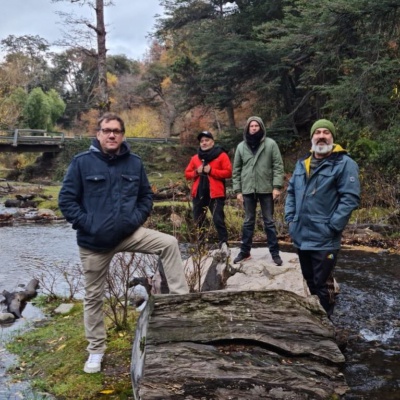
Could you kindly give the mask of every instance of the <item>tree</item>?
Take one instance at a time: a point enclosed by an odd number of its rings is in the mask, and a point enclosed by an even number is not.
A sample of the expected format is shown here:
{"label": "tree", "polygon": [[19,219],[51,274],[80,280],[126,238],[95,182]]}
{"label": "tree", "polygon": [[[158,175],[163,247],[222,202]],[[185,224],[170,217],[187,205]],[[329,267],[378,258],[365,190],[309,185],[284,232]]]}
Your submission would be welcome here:
{"label": "tree", "polygon": [[[89,20],[85,18],[76,18],[70,13],[63,13],[59,12],[59,14],[64,20],[64,24],[70,28],[68,33],[65,34],[65,39],[58,44],[71,46],[72,43],[74,48],[79,48],[84,51],[89,55],[95,58],[97,62],[98,80],[97,107],[101,113],[109,110],[110,106],[107,83],[107,66],[106,55],[107,51],[106,44],[106,33],[104,15],[104,7],[113,3],[102,0],[51,0],[54,4],[62,1],[77,4],[81,6],[87,6],[95,11],[95,15],[96,23],[94,24]],[[95,34],[97,45],[97,52],[90,47],[85,47],[81,45],[86,43]]]}
{"label": "tree", "polygon": [[47,125],[47,129],[52,129],[56,123],[58,119],[62,116],[65,110],[66,106],[64,102],[61,98],[59,94],[53,89],[52,89],[46,93],[48,100],[48,101],[50,108],[50,112],[49,121]]}
{"label": "tree", "polygon": [[47,91],[47,80],[49,68],[47,61],[49,58],[49,50],[50,46],[48,42],[39,36],[26,35],[20,36],[9,35],[8,37],[0,41],[0,46],[5,54],[5,60],[1,65],[1,70],[2,80],[7,80],[9,89],[12,90],[17,87],[23,87],[26,91],[30,91],[33,87],[41,87]]}
{"label": "tree", "polygon": [[62,115],[65,109],[65,104],[55,90],[51,90],[45,94],[41,88],[35,88],[29,93],[24,106],[23,114],[25,126],[31,129],[38,129],[51,130],[59,117]]}
{"label": "tree", "polygon": [[163,1],[167,16],[159,18],[156,35],[166,46],[173,55],[171,65],[171,82],[180,85],[187,98],[185,104],[189,107],[201,105],[218,110],[226,110],[230,129],[236,129],[235,109],[249,99],[249,95],[255,97],[260,87],[264,86],[262,78],[268,66],[269,58],[265,48],[261,46],[254,32],[255,25],[268,18],[281,18],[281,1],[242,1],[234,3],[222,0],[195,0],[179,1]]}
{"label": "tree", "polygon": [[96,60],[81,49],[72,48],[58,54],[55,54],[52,60],[53,67],[51,71],[51,75],[52,87],[56,87],[66,105],[65,114],[63,118],[64,125],[68,126],[72,125],[81,118],[81,114],[86,112],[97,106],[97,92],[98,72]]}
{"label": "tree", "polygon": [[23,114],[25,123],[28,128],[35,129],[46,129],[49,123],[50,115],[51,110],[48,98],[45,94],[41,88],[35,88],[29,93],[24,109]]}
{"label": "tree", "polygon": [[18,87],[0,99],[0,125],[6,129],[10,129],[19,126],[19,123],[22,122],[22,115],[25,104],[28,96],[24,89]]}
{"label": "tree", "polygon": [[140,73],[140,63],[137,61],[131,60],[124,55],[112,55],[107,57],[107,71],[119,77],[126,75],[136,75]]}

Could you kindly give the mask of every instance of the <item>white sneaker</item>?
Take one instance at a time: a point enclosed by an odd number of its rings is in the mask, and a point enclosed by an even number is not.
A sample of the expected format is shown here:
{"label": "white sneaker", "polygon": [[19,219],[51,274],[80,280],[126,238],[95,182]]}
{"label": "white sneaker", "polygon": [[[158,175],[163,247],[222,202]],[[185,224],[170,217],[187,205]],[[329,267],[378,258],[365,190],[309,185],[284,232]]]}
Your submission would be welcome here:
{"label": "white sneaker", "polygon": [[96,373],[101,371],[101,363],[104,355],[103,353],[101,354],[90,354],[89,357],[84,366],[84,372],[89,373]]}

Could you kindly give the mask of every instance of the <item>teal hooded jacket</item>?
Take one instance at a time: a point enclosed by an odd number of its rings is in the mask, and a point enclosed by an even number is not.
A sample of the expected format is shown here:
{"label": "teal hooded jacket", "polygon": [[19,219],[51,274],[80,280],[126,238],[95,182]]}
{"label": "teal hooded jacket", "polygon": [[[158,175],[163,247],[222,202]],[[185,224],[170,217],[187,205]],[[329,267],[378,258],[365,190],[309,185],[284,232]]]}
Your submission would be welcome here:
{"label": "teal hooded jacket", "polygon": [[331,155],[310,174],[311,155],[299,160],[296,165],[288,186],[285,207],[285,220],[289,225],[289,233],[292,239],[294,246],[302,250],[336,250],[340,248],[342,232],[347,224],[353,210],[359,206],[360,198],[360,184],[358,174],[358,167],[355,161],[351,159],[340,145],[334,145]]}
{"label": "teal hooded jacket", "polygon": [[[233,189],[235,193],[250,194],[256,193],[263,194],[271,194],[274,188],[280,189],[283,187],[284,171],[284,165],[278,145],[273,139],[266,137],[266,131],[265,126],[261,118],[253,116],[248,119],[244,128],[243,135],[244,139],[237,147],[234,158],[232,179],[233,185]],[[246,134],[251,121],[257,121],[264,134],[255,155],[246,142]]]}

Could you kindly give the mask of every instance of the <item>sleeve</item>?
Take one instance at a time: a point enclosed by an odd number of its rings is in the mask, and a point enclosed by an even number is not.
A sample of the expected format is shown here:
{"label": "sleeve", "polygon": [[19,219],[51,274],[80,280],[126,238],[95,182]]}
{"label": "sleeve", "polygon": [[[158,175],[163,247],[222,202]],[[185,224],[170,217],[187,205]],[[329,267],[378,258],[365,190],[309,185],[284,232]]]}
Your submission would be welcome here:
{"label": "sleeve", "polygon": [[197,172],[197,168],[196,164],[195,159],[196,156],[193,156],[190,161],[188,165],[185,170],[185,178],[188,180],[193,180],[197,178],[198,176]]}
{"label": "sleeve", "polygon": [[339,196],[339,200],[335,211],[332,216],[329,224],[332,229],[337,232],[343,231],[349,220],[352,212],[354,210],[359,206],[360,200],[360,187],[358,166],[355,161],[348,157],[341,173],[337,178],[337,191]]}
{"label": "sleeve", "polygon": [[235,152],[233,167],[232,179],[233,187],[233,191],[236,193],[241,193],[242,191],[241,173],[243,164],[243,161],[241,153],[242,143],[240,143],[237,148]]}
{"label": "sleeve", "polygon": [[283,188],[284,176],[284,167],[283,160],[281,155],[280,150],[276,142],[274,140],[273,145],[272,159],[273,177],[273,187],[279,189]]}
{"label": "sleeve", "polygon": [[295,215],[296,209],[295,191],[294,188],[294,174],[293,174],[289,181],[286,197],[285,204],[285,222],[288,224],[292,221]]}
{"label": "sleeve", "polygon": [[72,224],[73,229],[84,229],[85,223],[87,218],[87,214],[81,205],[82,204],[81,200],[83,191],[83,187],[82,182],[79,165],[76,158],[71,163],[67,170],[66,174],[63,181],[61,189],[59,193],[58,202],[59,207],[63,215],[68,222]]}

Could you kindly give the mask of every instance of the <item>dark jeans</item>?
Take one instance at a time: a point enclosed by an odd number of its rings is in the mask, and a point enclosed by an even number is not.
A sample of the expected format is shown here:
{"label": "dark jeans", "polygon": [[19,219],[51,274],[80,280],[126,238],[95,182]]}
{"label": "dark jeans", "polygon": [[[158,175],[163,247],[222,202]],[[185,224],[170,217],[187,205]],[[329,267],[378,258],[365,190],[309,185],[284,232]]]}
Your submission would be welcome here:
{"label": "dark jeans", "polygon": [[242,231],[241,251],[247,254],[250,253],[256,220],[256,209],[258,200],[260,203],[264,228],[267,238],[267,243],[271,256],[279,255],[279,248],[275,224],[273,217],[274,209],[274,204],[272,194],[252,194],[250,195],[243,195],[244,202],[245,218]]}
{"label": "dark jeans", "polygon": [[228,241],[228,235],[225,223],[224,207],[225,203],[225,197],[211,199],[203,197],[202,199],[196,198],[193,199],[193,212],[194,218],[200,231],[200,236],[199,240],[203,241],[206,233],[203,226],[206,218],[207,210],[209,209],[212,215],[214,225],[217,231],[220,244]]}
{"label": "dark jeans", "polygon": [[330,317],[333,313],[335,298],[333,271],[337,261],[337,257],[339,250],[323,250],[319,251],[307,250],[302,250],[298,249],[298,253],[303,276],[306,281],[312,295],[317,295],[322,306]]}

